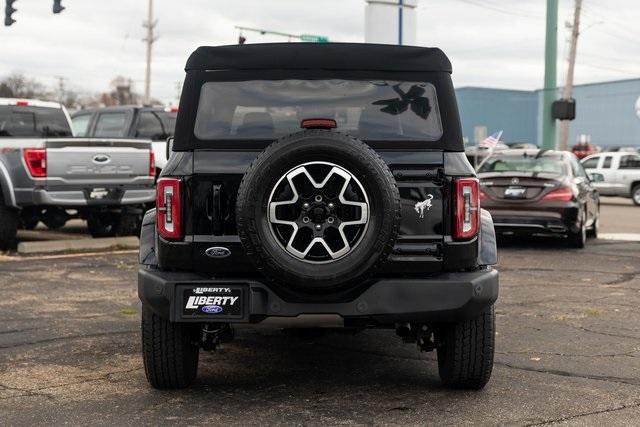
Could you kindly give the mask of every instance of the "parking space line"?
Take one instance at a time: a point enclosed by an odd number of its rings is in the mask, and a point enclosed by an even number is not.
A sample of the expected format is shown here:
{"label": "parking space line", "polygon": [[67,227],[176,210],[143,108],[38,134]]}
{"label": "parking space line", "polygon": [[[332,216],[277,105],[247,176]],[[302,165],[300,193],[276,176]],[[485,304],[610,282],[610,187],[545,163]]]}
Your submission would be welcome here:
{"label": "parking space line", "polygon": [[625,241],[640,242],[640,233],[599,233],[598,238],[604,240]]}

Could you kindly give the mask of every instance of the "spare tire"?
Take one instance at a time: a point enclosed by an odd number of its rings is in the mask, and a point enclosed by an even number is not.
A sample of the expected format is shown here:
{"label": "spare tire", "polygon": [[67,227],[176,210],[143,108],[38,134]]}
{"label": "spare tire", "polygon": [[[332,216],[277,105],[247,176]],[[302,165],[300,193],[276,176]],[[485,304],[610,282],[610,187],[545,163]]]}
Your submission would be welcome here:
{"label": "spare tire", "polygon": [[328,292],[360,283],[384,261],[392,250],[398,233],[401,209],[398,189],[392,174],[385,162],[362,141],[334,131],[316,129],[303,131],[284,137],[267,147],[254,161],[244,176],[240,185],[236,205],[236,217],[239,237],[247,254],[268,279],[288,289],[307,292]]}

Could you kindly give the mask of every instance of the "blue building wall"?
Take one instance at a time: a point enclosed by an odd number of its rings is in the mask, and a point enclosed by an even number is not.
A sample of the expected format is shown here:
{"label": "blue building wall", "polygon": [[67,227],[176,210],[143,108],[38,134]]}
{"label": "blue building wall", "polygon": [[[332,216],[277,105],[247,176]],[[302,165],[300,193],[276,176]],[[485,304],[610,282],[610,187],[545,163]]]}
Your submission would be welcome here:
{"label": "blue building wall", "polygon": [[[634,79],[579,85],[574,87],[574,96],[577,108],[577,116],[570,126],[569,146],[575,144],[578,135],[583,134],[591,135],[591,142],[601,146],[640,146],[640,120],[635,111],[635,104],[640,95],[640,78]],[[474,144],[474,126],[486,126],[489,134],[504,128],[503,140],[507,142],[532,142],[541,145],[542,111],[542,90],[532,92],[483,88],[463,87],[456,90],[463,126],[463,134],[470,144]]]}
{"label": "blue building wall", "polygon": [[470,145],[475,144],[474,137],[474,127],[486,126],[488,135],[503,130],[502,139],[507,142],[527,142],[536,143],[537,107],[537,94],[533,92],[472,87],[463,87],[456,89],[456,94],[460,111],[464,137]]}
{"label": "blue building wall", "polygon": [[636,115],[635,108],[636,101],[640,95],[640,79],[634,79],[575,86],[574,95],[576,102],[576,119],[571,123],[570,128],[569,144],[573,145],[576,141],[577,135],[582,134],[591,135],[591,142],[603,146],[640,146],[640,118]]}

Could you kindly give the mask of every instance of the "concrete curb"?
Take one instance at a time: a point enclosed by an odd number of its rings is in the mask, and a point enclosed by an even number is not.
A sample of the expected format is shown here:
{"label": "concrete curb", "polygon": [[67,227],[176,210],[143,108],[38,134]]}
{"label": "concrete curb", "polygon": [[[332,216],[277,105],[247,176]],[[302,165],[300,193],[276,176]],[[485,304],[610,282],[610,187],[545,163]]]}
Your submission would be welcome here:
{"label": "concrete curb", "polygon": [[139,238],[131,235],[126,237],[101,238],[87,239],[65,240],[48,241],[26,242],[20,242],[17,247],[17,252],[22,255],[41,254],[51,253],[72,252],[94,251],[122,249],[137,249],[139,246]]}

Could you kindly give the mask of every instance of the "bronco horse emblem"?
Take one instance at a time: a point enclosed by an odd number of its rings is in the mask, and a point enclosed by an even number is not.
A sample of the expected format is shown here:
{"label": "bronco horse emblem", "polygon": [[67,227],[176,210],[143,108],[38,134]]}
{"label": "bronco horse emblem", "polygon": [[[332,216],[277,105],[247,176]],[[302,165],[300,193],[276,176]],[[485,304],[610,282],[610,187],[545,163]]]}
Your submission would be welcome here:
{"label": "bronco horse emblem", "polygon": [[431,200],[433,199],[433,195],[429,194],[424,201],[418,202],[414,205],[414,210],[418,213],[420,218],[424,218],[424,212],[426,208],[427,212],[432,207]]}

